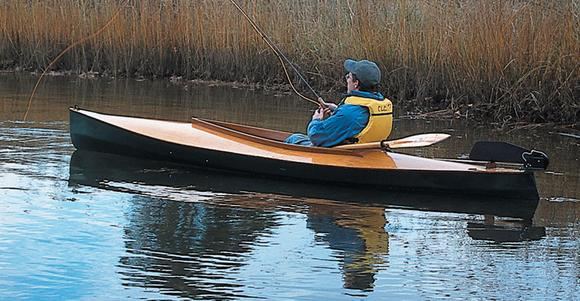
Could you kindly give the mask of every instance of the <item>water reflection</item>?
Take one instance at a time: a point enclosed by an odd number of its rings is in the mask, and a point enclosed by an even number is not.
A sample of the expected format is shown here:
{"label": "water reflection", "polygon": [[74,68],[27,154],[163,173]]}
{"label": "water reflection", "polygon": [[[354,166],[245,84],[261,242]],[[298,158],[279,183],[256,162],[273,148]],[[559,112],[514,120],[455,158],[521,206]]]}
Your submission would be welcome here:
{"label": "water reflection", "polygon": [[124,238],[127,255],[120,258],[119,267],[125,285],[159,289],[169,294],[190,297],[219,296],[224,299],[247,297],[237,289],[232,277],[241,266],[246,264],[247,258],[257,240],[261,237],[269,235],[269,231],[278,224],[272,212],[252,210],[245,210],[241,208],[209,206],[205,203],[157,202],[146,196],[137,196],[132,203],[132,207],[127,217],[128,223],[124,229]]}
{"label": "water reflection", "polygon": [[388,254],[388,233],[384,230],[387,223],[384,207],[364,207],[354,210],[353,206],[333,206],[313,204],[308,211],[307,227],[317,233],[317,240],[326,243],[330,248],[339,252],[343,274],[344,288],[367,291],[374,287],[375,275],[379,269],[385,269],[385,259]]}
{"label": "water reflection", "polygon": [[[32,121],[68,121],[68,107],[78,105],[82,108],[106,113],[182,121],[188,121],[193,116],[245,124],[258,125],[268,128],[295,131],[303,130],[311,115],[312,105],[298,98],[291,96],[239,88],[232,86],[216,86],[190,83],[186,88],[163,80],[153,81],[149,80],[141,81],[129,79],[105,79],[87,80],[69,76],[45,77],[33,100],[28,117]],[[28,99],[37,79],[36,77],[29,74],[0,74],[0,120],[22,120],[27,107]]]}
{"label": "water reflection", "polygon": [[[254,181],[238,176],[203,171],[180,169],[176,166],[113,155],[82,151],[75,151],[71,160],[69,186],[86,185],[132,193],[137,196],[128,218],[130,222],[125,231],[125,246],[131,255],[121,259],[122,272],[129,285],[148,287],[160,286],[184,296],[202,296],[241,297],[230,285],[235,281],[226,281],[231,274],[247,263],[247,257],[255,245],[271,234],[272,229],[280,225],[275,212],[283,210],[307,215],[307,227],[315,232],[316,241],[324,244],[336,252],[335,257],[340,262],[345,288],[370,291],[373,287],[375,274],[384,267],[384,259],[388,254],[388,235],[386,230],[385,208],[327,201],[320,199],[305,199],[245,191],[237,188],[229,189],[226,194],[223,187],[229,186],[229,180],[240,181],[232,187],[255,188],[243,185]],[[151,202],[152,198],[160,197],[158,190],[163,190],[164,198],[180,202]],[[207,189],[215,193],[204,193]]]}
{"label": "water reflection", "polygon": [[[306,227],[313,231],[316,242],[331,249],[342,273],[343,286],[348,289],[369,292],[373,290],[378,272],[388,270],[389,236],[386,230],[387,220],[385,208],[401,208],[486,215],[485,224],[479,224],[476,220],[467,224],[467,231],[471,238],[478,240],[513,241],[518,240],[497,238],[497,233],[523,233],[518,241],[541,239],[544,235],[542,227],[531,227],[531,219],[537,204],[512,203],[490,199],[482,204],[482,199],[459,199],[449,196],[442,197],[371,191],[352,190],[342,187],[330,187],[262,178],[248,178],[242,175],[213,171],[191,169],[183,166],[86,151],[75,151],[71,159],[69,186],[86,185],[111,190],[129,192],[136,197],[127,218],[130,222],[125,228],[125,246],[129,255],[122,257],[120,265],[127,286],[158,287],[169,294],[184,296],[221,296],[225,298],[248,297],[242,287],[232,287],[236,281],[228,281],[247,264],[255,247],[261,245],[281,224],[279,212],[292,212],[306,215]],[[489,224],[491,214],[498,216],[511,216],[508,229],[500,218],[493,217],[494,225]],[[152,202],[156,199],[174,200],[178,202]]]}

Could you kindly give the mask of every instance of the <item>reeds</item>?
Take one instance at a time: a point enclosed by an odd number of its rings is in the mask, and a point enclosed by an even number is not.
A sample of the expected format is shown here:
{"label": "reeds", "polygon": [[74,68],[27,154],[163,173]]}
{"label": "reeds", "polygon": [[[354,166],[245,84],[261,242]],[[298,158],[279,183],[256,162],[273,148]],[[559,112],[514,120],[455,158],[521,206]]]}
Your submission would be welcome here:
{"label": "reeds", "polygon": [[[383,70],[382,90],[400,107],[413,105],[417,107],[445,108],[493,121],[576,122],[580,117],[580,42],[579,2],[575,1],[553,0],[455,0],[296,0],[238,1],[286,55],[293,60],[316,87],[332,88],[342,85],[342,61],[346,58],[365,58],[376,61]],[[0,67],[22,67],[28,69],[42,69],[64,48],[94,32],[120,9],[121,13],[107,30],[97,37],[72,50],[59,61],[56,68],[82,72],[91,71],[117,76],[134,76],[165,77],[175,75],[194,78],[269,84],[284,83],[282,70],[275,56],[228,0],[49,0],[14,0],[0,3]]]}

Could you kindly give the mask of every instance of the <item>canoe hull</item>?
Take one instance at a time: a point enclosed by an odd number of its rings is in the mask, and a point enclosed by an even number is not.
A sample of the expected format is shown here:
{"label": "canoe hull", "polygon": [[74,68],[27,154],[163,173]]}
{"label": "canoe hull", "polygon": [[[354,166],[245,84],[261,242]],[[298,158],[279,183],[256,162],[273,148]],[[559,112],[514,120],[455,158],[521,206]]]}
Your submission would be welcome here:
{"label": "canoe hull", "polygon": [[534,177],[532,172],[502,173],[468,172],[452,170],[414,170],[351,168],[336,166],[327,166],[239,154],[215,149],[209,149],[165,141],[142,135],[83,114],[75,109],[70,110],[70,130],[72,142],[77,149],[96,151],[179,163],[204,168],[217,169],[278,177],[300,181],[336,183],[360,187],[369,186],[374,189],[416,191],[427,191],[451,193],[496,196],[504,198],[539,199]]}

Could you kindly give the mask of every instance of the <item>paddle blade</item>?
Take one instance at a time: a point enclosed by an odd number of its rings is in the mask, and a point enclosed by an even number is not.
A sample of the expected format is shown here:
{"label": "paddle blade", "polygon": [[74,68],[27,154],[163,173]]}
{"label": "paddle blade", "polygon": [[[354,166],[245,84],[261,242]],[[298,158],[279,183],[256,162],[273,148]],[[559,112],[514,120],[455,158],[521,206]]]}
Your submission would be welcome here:
{"label": "paddle blade", "polygon": [[450,134],[438,133],[429,133],[427,134],[423,134],[415,135],[391,141],[375,142],[356,144],[344,145],[333,147],[340,149],[367,149],[388,147],[389,148],[401,148],[422,147],[429,146],[442,141],[450,137]]}
{"label": "paddle blade", "polygon": [[547,155],[540,151],[527,149],[519,146],[504,142],[480,141],[475,143],[469,155],[469,159],[479,161],[501,162],[516,163],[522,164],[527,168],[531,168],[546,169],[549,164],[549,159]]}
{"label": "paddle blade", "polygon": [[403,148],[422,147],[429,146],[447,139],[451,135],[443,133],[429,133],[423,134],[415,135],[395,140],[391,141],[384,142],[391,148]]}

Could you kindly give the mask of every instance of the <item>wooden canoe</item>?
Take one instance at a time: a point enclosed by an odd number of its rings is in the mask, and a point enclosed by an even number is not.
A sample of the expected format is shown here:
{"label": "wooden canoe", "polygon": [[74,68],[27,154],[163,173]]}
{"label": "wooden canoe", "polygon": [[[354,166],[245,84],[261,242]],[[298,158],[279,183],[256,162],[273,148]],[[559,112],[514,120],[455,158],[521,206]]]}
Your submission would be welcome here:
{"label": "wooden canoe", "polygon": [[310,182],[326,182],[356,187],[389,190],[424,191],[497,196],[506,198],[539,199],[533,173],[527,170],[498,168],[486,168],[482,166],[424,158],[376,149],[348,150],[344,149],[307,147],[282,143],[289,133],[230,123],[193,118],[191,123],[159,120],[105,114],[74,108],[70,108],[70,133],[73,144],[78,149],[118,154],[178,163],[201,167],[264,175]]}

